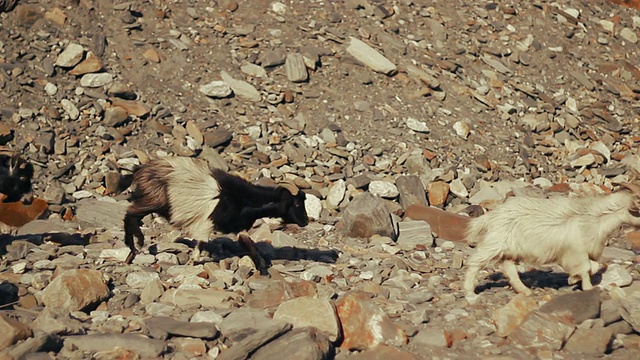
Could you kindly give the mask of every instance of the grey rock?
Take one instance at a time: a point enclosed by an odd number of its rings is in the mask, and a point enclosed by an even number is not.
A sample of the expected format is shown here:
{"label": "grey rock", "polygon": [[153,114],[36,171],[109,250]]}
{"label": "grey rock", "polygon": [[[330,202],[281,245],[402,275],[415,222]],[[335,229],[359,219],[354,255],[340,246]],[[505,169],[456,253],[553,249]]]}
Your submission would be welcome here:
{"label": "grey rock", "polygon": [[433,237],[429,223],[425,221],[419,221],[405,220],[398,223],[399,231],[397,242],[399,247],[404,250],[413,250],[418,244],[426,248],[430,247],[433,242]]}
{"label": "grey rock", "polygon": [[256,352],[251,355],[251,359],[258,360],[277,360],[282,359],[283,354],[292,359],[321,360],[328,359],[333,357],[333,346],[326,336],[314,328],[300,328],[286,333],[258,349]]}
{"label": "grey rock", "polygon": [[113,80],[113,75],[106,73],[94,73],[90,74],[84,74],[80,80],[80,85],[84,87],[93,88],[101,87],[110,84]]}
{"label": "grey rock", "polygon": [[69,336],[64,339],[64,347],[72,351],[82,351],[93,352],[109,350],[119,347],[133,352],[144,358],[156,357],[165,352],[166,348],[164,341],[148,338],[141,335],[129,334],[90,334],[92,335]]}
{"label": "grey rock", "polygon": [[396,66],[379,52],[359,39],[350,36],[350,43],[346,50],[352,56],[362,63],[369,67],[374,71],[388,75],[392,74],[397,70]]}
{"label": "grey rock", "polygon": [[399,202],[403,209],[407,209],[411,205],[417,205],[428,206],[425,189],[419,177],[414,175],[410,175],[406,176],[401,176],[396,179],[396,184],[399,194]]}
{"label": "grey rock", "polygon": [[356,237],[367,238],[375,234],[395,238],[396,234],[392,223],[390,214],[385,205],[382,199],[370,193],[363,193],[353,198],[344,210],[341,222],[343,227],[343,231],[347,236]]}
{"label": "grey rock", "polygon": [[77,206],[76,216],[79,224],[84,227],[103,228],[109,230],[121,230],[123,225],[122,220],[126,212],[126,206],[117,202],[107,201],[108,197],[104,200],[92,199],[85,199],[78,201]]}
{"label": "grey rock", "polygon": [[539,311],[535,311],[529,315],[521,325],[509,335],[509,339],[513,342],[528,349],[539,350],[560,350],[565,342],[571,335],[574,331],[575,325],[569,313],[562,314],[557,312],[549,314]]}
{"label": "grey rock", "polygon": [[228,349],[222,352],[218,358],[220,360],[238,360],[245,359],[257,349],[264,344],[277,338],[291,329],[291,325],[283,322],[276,322],[274,321],[268,325],[257,329],[252,334],[247,336],[240,341],[235,343]]}
{"label": "grey rock", "polygon": [[308,80],[308,74],[306,66],[302,55],[298,53],[293,53],[286,56],[285,68],[288,79],[292,82],[303,82]]}
{"label": "grey rock", "polygon": [[575,323],[579,324],[588,319],[594,319],[600,316],[601,299],[600,298],[600,289],[596,288],[586,291],[580,291],[562,295],[555,297],[540,307],[539,311],[545,313],[550,313],[568,311],[571,315]]}
{"label": "grey rock", "polygon": [[72,67],[78,64],[83,59],[84,51],[83,46],[75,43],[69,43],[63,52],[60,53],[57,58],[55,64],[56,66],[65,67]]}
{"label": "grey rock", "polygon": [[237,80],[235,79],[225,71],[221,71],[220,75],[225,82],[229,84],[235,95],[242,99],[247,101],[256,102],[260,101],[262,97],[260,93],[254,86],[247,82],[242,80]]}
{"label": "grey rock", "polygon": [[198,322],[196,323],[184,321],[180,321],[167,317],[153,317],[145,320],[145,324],[149,330],[154,331],[160,330],[172,335],[184,336],[207,339],[213,339],[218,336],[219,332],[214,323]]}

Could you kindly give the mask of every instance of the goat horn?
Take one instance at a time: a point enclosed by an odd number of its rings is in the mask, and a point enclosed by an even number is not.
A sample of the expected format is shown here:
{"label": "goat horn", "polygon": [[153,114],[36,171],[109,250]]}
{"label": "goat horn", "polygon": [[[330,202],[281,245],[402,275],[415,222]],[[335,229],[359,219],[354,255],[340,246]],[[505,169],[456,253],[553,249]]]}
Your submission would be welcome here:
{"label": "goat horn", "polygon": [[283,182],[278,185],[290,191],[293,196],[294,194],[294,196],[298,194],[299,190],[297,186],[291,183],[287,182]]}
{"label": "goat horn", "polygon": [[622,182],[620,183],[616,183],[613,185],[618,185],[623,188],[625,188],[636,194],[640,194],[640,186],[637,185],[632,183],[626,182]]}

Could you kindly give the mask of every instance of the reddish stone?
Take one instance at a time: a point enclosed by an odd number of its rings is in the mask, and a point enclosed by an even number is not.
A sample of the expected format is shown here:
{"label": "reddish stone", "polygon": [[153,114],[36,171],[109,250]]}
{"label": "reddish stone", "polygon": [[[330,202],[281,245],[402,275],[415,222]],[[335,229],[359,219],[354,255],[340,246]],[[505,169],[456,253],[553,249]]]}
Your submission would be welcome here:
{"label": "reddish stone", "polygon": [[315,296],[317,293],[317,288],[315,283],[309,281],[302,280],[298,281],[287,282],[288,289],[288,293],[291,298],[294,298],[308,296]]}
{"label": "reddish stone", "polygon": [[518,293],[509,303],[508,303],[503,307],[496,310],[493,314],[492,319],[496,327],[496,332],[498,336],[506,337],[520,325],[530,312],[538,308],[537,302],[533,299]]}
{"label": "reddish stone", "polygon": [[201,339],[185,337],[177,337],[172,340],[175,344],[178,351],[182,351],[190,353],[196,356],[200,356],[206,353],[207,349],[206,350],[206,345]]}
{"label": "reddish stone", "polygon": [[383,344],[394,346],[400,346],[407,343],[407,336],[405,332],[389,320],[383,310],[369,300],[369,294],[362,292],[351,292],[346,294],[336,302],[336,309],[342,325],[343,335],[343,341],[340,347],[350,350],[365,350]]}
{"label": "reddish stone", "polygon": [[567,193],[571,191],[571,189],[568,183],[559,183],[561,184],[556,184],[551,186],[551,187],[546,190],[548,192],[554,192]]}
{"label": "reddish stone", "polygon": [[640,253],[640,231],[633,231],[631,232],[626,234],[625,237],[627,242],[631,248],[632,251],[637,254]]}
{"label": "reddish stone", "polygon": [[429,203],[433,206],[441,207],[445,204],[448,197],[450,186],[446,183],[441,181],[437,181],[429,184],[427,188]]}
{"label": "reddish stone", "polygon": [[468,217],[456,214],[432,207],[428,207],[417,205],[410,205],[405,212],[405,218],[409,218],[415,220],[424,220],[431,226],[432,232],[435,232],[439,238],[452,241],[465,241],[465,235],[467,224],[470,219]]}

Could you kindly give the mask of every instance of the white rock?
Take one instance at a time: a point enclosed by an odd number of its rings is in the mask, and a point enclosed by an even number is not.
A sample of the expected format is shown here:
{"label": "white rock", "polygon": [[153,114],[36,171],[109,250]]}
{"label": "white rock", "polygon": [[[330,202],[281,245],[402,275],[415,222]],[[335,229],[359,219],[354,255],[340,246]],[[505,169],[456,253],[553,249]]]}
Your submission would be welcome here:
{"label": "white rock", "polygon": [[400,194],[396,185],[387,181],[375,180],[369,184],[369,192],[377,196],[384,198],[394,198]]}
{"label": "white rock", "polygon": [[26,269],[27,263],[25,262],[21,262],[19,263],[13,264],[11,268],[14,274],[23,274]]}
{"label": "white rock", "polygon": [[406,119],[406,123],[408,128],[414,131],[422,133],[427,133],[430,131],[428,127],[425,122],[419,121],[413,118],[410,117]]}
{"label": "white rock", "polygon": [[615,286],[620,287],[630,286],[633,281],[633,276],[622,266],[618,264],[610,264],[602,276],[602,280],[598,286],[599,286],[605,289],[609,289]]}
{"label": "white rock", "polygon": [[215,98],[224,98],[229,96],[232,94],[232,90],[228,83],[224,81],[213,81],[209,83],[200,86],[199,91],[207,96]]}
{"label": "white rock", "polygon": [[127,247],[120,247],[122,248],[110,249],[106,249],[102,250],[99,256],[100,259],[115,260],[120,262],[124,262],[130,256],[131,250]]}
{"label": "white rock", "polygon": [[89,198],[94,196],[94,193],[91,192],[86,190],[81,190],[73,193],[72,195],[74,198],[79,200],[80,199]]}
{"label": "white rock", "polygon": [[586,166],[594,164],[596,160],[594,155],[590,153],[589,153],[574,160],[569,163],[573,167],[579,167]]}
{"label": "white rock", "polygon": [[60,53],[56,60],[55,65],[62,67],[72,67],[76,65],[83,59],[84,51],[83,46],[75,43],[70,43],[65,49],[62,53]]}
{"label": "white rock", "polygon": [[218,313],[214,311],[199,311],[193,314],[193,315],[190,320],[190,322],[195,322],[193,323],[201,322],[205,322],[209,323],[220,324],[223,320],[223,316]]}
{"label": "white rock", "polygon": [[229,84],[229,85],[233,91],[239,98],[253,102],[259,102],[262,97],[260,93],[254,86],[249,83],[245,81],[235,79],[225,71],[221,71],[220,75],[225,82]]}
{"label": "white rock", "polygon": [[337,207],[341,203],[344,198],[346,190],[346,184],[344,180],[340,179],[330,186],[326,200],[327,202],[327,206],[333,209]]}
{"label": "white rock", "polygon": [[52,83],[48,82],[45,86],[44,89],[47,94],[51,96],[55,95],[56,94],[58,89],[56,85]]}
{"label": "white rock", "polygon": [[104,86],[110,84],[113,80],[113,75],[106,73],[94,73],[90,74],[84,74],[80,80],[81,86],[85,87],[94,88]]}
{"label": "white rock", "polygon": [[65,99],[61,100],[61,105],[63,109],[69,117],[71,120],[75,120],[79,118],[80,113],[76,106],[69,100],[68,99]]}
{"label": "white rock", "polygon": [[308,217],[314,220],[319,220],[322,209],[322,204],[319,198],[312,194],[306,194],[305,207]]}
{"label": "white rock", "polygon": [[451,181],[450,186],[450,192],[454,194],[456,196],[460,198],[465,198],[469,196],[469,193],[467,189],[460,178],[458,178]]}
{"label": "white rock", "polygon": [[614,24],[612,21],[606,20],[602,19],[604,20],[599,20],[600,25],[604,28],[603,29],[609,32],[613,32],[614,28]]}
{"label": "white rock", "polygon": [[638,41],[638,37],[636,33],[632,30],[630,28],[624,27],[620,32],[620,36],[627,41],[635,45]]}
{"label": "white rock", "polygon": [[550,180],[542,177],[540,177],[533,180],[533,185],[536,186],[540,187],[541,189],[545,189],[550,188],[553,184]]}
{"label": "white rock", "polygon": [[608,163],[611,159],[611,153],[607,146],[601,141],[594,141],[589,147],[594,150],[600,153],[607,161]]}
{"label": "white rock", "polygon": [[470,127],[469,126],[466,122],[458,121],[454,123],[453,127],[456,132],[456,134],[466,140],[469,135],[470,131]]}
{"label": "white rock", "polygon": [[579,112],[578,111],[577,101],[574,98],[570,97],[565,101],[565,104],[570,111],[575,113]]}
{"label": "white rock", "polygon": [[244,61],[240,68],[242,72],[250,76],[260,78],[268,76],[266,70],[262,67],[258,65],[245,61]]}
{"label": "white rock", "polygon": [[390,74],[396,71],[396,66],[389,60],[376,50],[357,38],[350,37],[350,44],[346,49],[349,54],[373,70],[380,73],[386,74]]}
{"label": "white rock", "polygon": [[159,274],[157,272],[147,271],[139,271],[130,273],[126,277],[126,282],[130,287],[135,288],[142,288],[148,283],[154,281],[160,280]]}
{"label": "white rock", "polygon": [[275,2],[271,4],[271,8],[273,12],[279,15],[285,15],[287,10],[287,9],[286,5],[280,2]]}

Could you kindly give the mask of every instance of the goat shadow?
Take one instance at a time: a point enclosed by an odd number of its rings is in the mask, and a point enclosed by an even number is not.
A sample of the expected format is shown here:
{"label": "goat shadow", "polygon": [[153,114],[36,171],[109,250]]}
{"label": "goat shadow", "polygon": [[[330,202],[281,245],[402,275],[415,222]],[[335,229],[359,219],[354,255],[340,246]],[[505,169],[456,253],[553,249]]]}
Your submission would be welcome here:
{"label": "goat shadow", "polygon": [[[256,247],[270,268],[273,260],[285,260],[292,261],[307,260],[326,263],[335,263],[339,256],[338,250],[324,250],[313,248],[301,248],[292,246],[276,247],[267,242],[255,242]],[[196,246],[206,255],[205,252],[216,262],[224,259],[236,257],[241,257],[249,254],[239,241],[224,236],[220,236],[207,242],[199,242],[185,238],[179,238],[176,242],[185,244],[192,248]],[[157,251],[155,244],[148,247],[151,254]]]}
{"label": "goat shadow", "polygon": [[[558,290],[566,287],[581,288],[580,283],[572,285],[568,284],[569,275],[566,273],[545,271],[536,269],[519,273],[521,279],[524,284],[531,289],[540,288],[552,288]],[[475,291],[478,294],[493,288],[502,288],[510,285],[508,281],[501,272],[495,272],[488,277],[490,281],[482,285],[476,286]],[[594,286],[600,283],[602,279],[602,275],[607,267],[603,267],[596,273],[591,276],[591,281]]]}
{"label": "goat shadow", "polygon": [[31,243],[37,246],[44,244],[46,242],[53,242],[62,246],[79,245],[84,246],[88,245],[93,234],[68,233],[64,232],[53,232],[49,233],[29,234],[14,235],[10,234],[0,234],[0,256],[3,256],[7,254],[7,249],[10,244],[16,241],[21,240]]}

